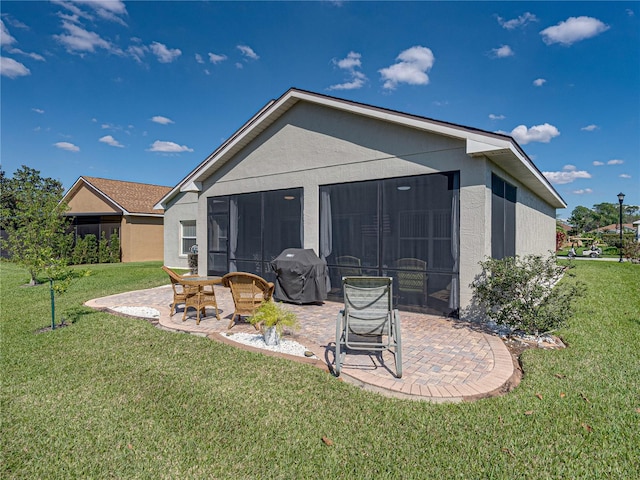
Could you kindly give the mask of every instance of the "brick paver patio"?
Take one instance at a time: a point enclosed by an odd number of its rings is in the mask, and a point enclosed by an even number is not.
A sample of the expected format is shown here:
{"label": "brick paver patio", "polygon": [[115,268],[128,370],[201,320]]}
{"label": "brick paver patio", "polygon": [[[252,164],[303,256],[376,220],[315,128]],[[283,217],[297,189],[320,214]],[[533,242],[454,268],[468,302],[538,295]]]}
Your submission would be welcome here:
{"label": "brick paver patio", "polygon": [[[470,400],[502,393],[512,387],[517,380],[517,373],[511,353],[500,338],[477,328],[469,323],[437,316],[400,311],[403,348],[403,378],[396,379],[392,354],[386,353],[381,356],[360,352],[347,354],[340,378],[365,388],[393,396],[434,401],[453,401]],[[234,308],[229,290],[221,286],[215,287],[221,320],[217,320],[211,308],[207,308],[207,317],[201,317],[200,325],[196,325],[195,311],[190,308],[186,321],[182,321],[182,305],[174,316],[170,316],[171,285],[131,292],[90,300],[86,305],[115,313],[115,307],[152,307],[160,313],[158,324],[160,328],[197,334],[243,348],[257,350],[226,338],[228,333],[256,333],[254,327],[247,323],[236,324],[231,330],[226,330]],[[300,329],[288,337],[304,345],[317,359],[277,354],[298,361],[312,363],[331,372],[334,363],[335,320],[342,303],[326,302],[321,305],[285,305],[298,314]],[[264,354],[275,354],[260,349]]]}

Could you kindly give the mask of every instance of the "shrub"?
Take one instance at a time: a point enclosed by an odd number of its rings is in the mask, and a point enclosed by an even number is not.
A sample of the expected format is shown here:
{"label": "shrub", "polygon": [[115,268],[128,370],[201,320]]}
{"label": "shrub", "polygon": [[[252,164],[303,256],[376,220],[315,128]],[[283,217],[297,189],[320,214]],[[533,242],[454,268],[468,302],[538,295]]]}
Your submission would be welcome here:
{"label": "shrub", "polygon": [[560,250],[566,241],[567,237],[564,231],[560,230],[556,230],[556,251]]}
{"label": "shrub", "polygon": [[634,263],[640,263],[640,242],[633,240],[627,240],[624,244],[622,251],[623,256]]}
{"label": "shrub", "polygon": [[101,233],[101,237],[98,244],[98,263],[108,263],[110,260],[110,254],[109,249],[108,240],[106,236],[106,232],[103,230]]}
{"label": "shrub", "polygon": [[87,256],[86,247],[86,243],[84,238],[77,238],[72,254],[71,259],[71,263],[77,265],[86,263]]}
{"label": "shrub", "polygon": [[109,243],[109,247],[110,263],[119,263],[121,259],[120,245],[119,236],[116,232],[110,236]]}
{"label": "shrub", "polygon": [[547,258],[533,255],[509,257],[499,260],[489,259],[480,263],[482,271],[470,286],[474,289],[474,296],[488,318],[499,324],[534,335],[540,335],[562,326],[571,313],[572,300],[578,295],[580,290],[575,283],[558,282],[566,268],[557,265],[555,256],[551,255]]}
{"label": "shrub", "polygon": [[98,245],[96,236],[93,234],[88,234],[84,237],[86,256],[86,263],[91,264],[98,263]]}

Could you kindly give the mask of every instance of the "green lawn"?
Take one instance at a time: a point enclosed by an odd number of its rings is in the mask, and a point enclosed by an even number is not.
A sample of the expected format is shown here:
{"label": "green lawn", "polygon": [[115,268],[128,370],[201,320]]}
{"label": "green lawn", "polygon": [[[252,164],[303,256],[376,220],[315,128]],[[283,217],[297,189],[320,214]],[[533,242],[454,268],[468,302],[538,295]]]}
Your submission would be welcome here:
{"label": "green lawn", "polygon": [[244,351],[200,337],[163,331],[146,322],[80,309],[82,302],[94,297],[168,283],[158,263],[91,266],[94,275],[74,281],[69,291],[57,300],[56,311],[74,311],[75,324],[51,332],[35,333],[50,324],[49,286],[23,287],[29,275],[11,264],[0,263],[1,309],[1,478],[119,478],[123,479],[256,478],[309,479],[338,478],[467,478],[637,478],[640,466],[640,267],[629,263],[603,262],[577,262],[575,273],[588,287],[567,327],[560,333],[570,347],[560,351],[528,351],[521,357],[525,375],[519,387],[506,396],[469,403],[439,404],[386,398],[359,389],[311,366]]}

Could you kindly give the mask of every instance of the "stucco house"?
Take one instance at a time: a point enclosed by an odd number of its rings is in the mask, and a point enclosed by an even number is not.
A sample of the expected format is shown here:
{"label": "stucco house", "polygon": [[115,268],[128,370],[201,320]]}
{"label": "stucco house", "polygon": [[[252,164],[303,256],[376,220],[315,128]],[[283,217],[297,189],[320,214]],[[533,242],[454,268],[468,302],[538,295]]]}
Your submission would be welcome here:
{"label": "stucco house", "polygon": [[277,99],[269,102],[162,198],[156,206],[165,210],[164,262],[169,266],[187,268],[186,239],[195,228],[195,240],[199,247],[199,274],[219,275],[231,271],[250,271],[271,280],[270,261],[286,248],[312,248],[329,266],[331,286],[330,298],[341,299],[340,278],[344,274],[387,275],[395,278],[394,291],[399,308],[454,315],[470,303],[472,292],[469,285],[480,270],[478,263],[488,256],[500,258],[516,254],[546,254],[555,249],[556,209],[567,205],[512,137],[292,88]]}
{"label": "stucco house", "polygon": [[155,207],[155,203],[170,191],[171,187],[153,185],[85,176],[81,176],[64,195],[62,201],[69,205],[67,216],[74,217],[72,226],[76,237],[83,237],[88,234],[94,234],[98,240],[104,231],[108,239],[113,234],[118,234],[121,248],[121,262],[128,262],[163,260],[164,250],[163,219],[164,211]]}

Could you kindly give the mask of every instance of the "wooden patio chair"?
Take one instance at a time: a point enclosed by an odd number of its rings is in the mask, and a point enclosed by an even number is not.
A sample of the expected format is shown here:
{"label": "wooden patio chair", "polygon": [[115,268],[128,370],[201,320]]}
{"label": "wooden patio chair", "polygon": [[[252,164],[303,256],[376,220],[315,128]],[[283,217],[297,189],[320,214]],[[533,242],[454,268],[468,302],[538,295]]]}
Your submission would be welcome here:
{"label": "wooden patio chair", "polygon": [[[193,295],[197,292],[197,287],[189,286],[185,286],[182,281],[191,277],[195,277],[195,275],[179,275],[172,270],[165,266],[161,268],[169,275],[173,291],[173,301],[171,305],[171,311],[170,316],[173,316],[177,311],[177,304],[185,304],[188,296]],[[186,305],[184,310],[186,313]]]}
{"label": "wooden patio chair", "polygon": [[397,378],[402,378],[402,367],[400,319],[398,310],[392,308],[392,285],[393,279],[389,277],[344,277],[343,281],[344,301],[344,309],[339,312],[336,323],[336,342],[335,373],[339,377],[347,349],[359,351],[392,352],[394,356]]}
{"label": "wooden patio chair", "polygon": [[242,272],[231,272],[222,277],[222,285],[231,289],[235,309],[228,327],[229,330],[241,316],[252,315],[255,311],[263,302],[271,300],[275,288],[274,284],[254,274]]}

